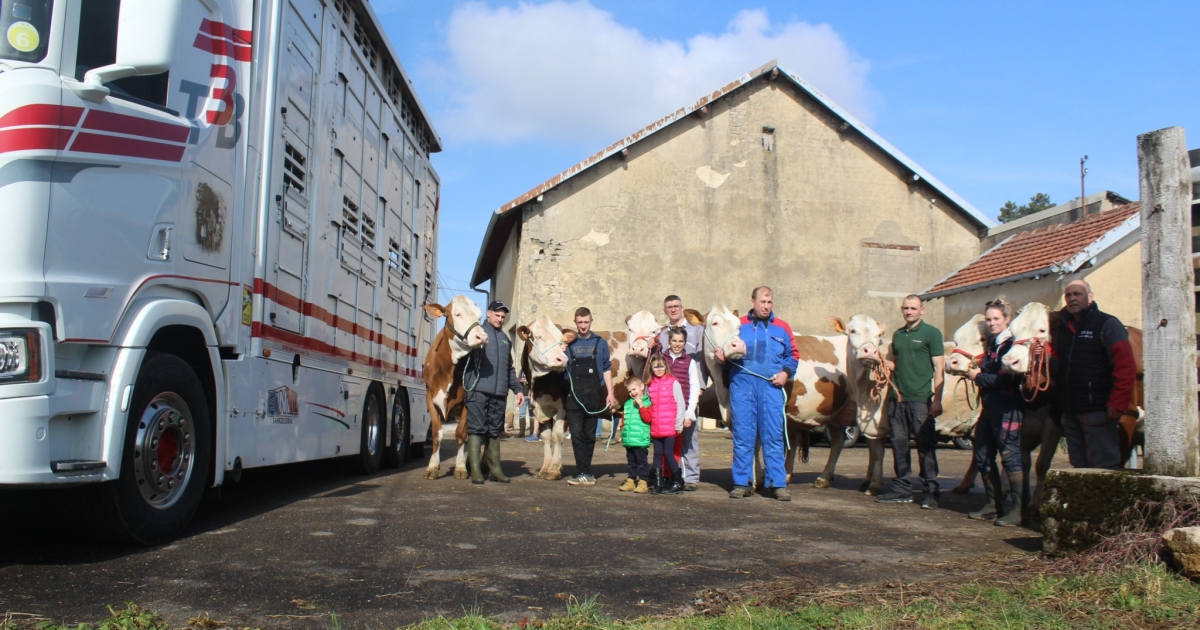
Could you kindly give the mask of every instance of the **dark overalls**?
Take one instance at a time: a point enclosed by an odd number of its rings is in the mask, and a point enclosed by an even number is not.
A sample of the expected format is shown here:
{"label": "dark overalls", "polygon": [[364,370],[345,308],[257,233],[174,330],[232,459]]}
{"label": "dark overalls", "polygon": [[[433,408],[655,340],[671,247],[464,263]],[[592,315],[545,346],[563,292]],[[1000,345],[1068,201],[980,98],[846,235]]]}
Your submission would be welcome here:
{"label": "dark overalls", "polygon": [[608,416],[608,409],[606,404],[607,392],[603,379],[603,370],[598,359],[599,345],[608,343],[593,333],[588,339],[578,338],[567,347],[570,363],[566,376],[568,380],[564,406],[578,474],[590,475],[598,419]]}
{"label": "dark overalls", "polygon": [[1025,403],[1020,391],[1021,377],[1001,371],[1001,358],[1013,346],[1013,340],[1009,338],[998,346],[993,342],[980,361],[980,372],[975,381],[980,390],[982,410],[975,428],[974,445],[974,460],[980,475],[987,475],[992,469],[997,453],[1001,455],[1004,471],[1009,474],[1022,472],[1021,433]]}

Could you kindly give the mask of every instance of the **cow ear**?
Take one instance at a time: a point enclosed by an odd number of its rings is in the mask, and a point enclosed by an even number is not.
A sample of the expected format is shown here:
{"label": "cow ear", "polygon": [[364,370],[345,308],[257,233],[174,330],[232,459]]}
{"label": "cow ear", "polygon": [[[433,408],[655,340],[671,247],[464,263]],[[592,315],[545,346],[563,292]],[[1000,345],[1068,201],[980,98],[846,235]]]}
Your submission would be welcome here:
{"label": "cow ear", "polygon": [[563,332],[563,342],[568,344],[573,342],[576,339],[578,332],[572,329],[564,329]]}
{"label": "cow ear", "polygon": [[628,324],[632,317],[632,315],[628,315],[625,319],[626,326]]}
{"label": "cow ear", "polygon": [[530,329],[526,326],[522,325],[517,328],[516,331],[518,336],[522,341],[526,340],[530,337],[531,333]]}
{"label": "cow ear", "polygon": [[846,334],[845,323],[838,317],[829,317],[828,321],[834,330],[840,334]]}
{"label": "cow ear", "polygon": [[439,318],[445,314],[447,308],[435,303],[431,303],[424,306],[425,311],[432,317]]}
{"label": "cow ear", "polygon": [[888,328],[886,323],[879,323],[880,333],[881,336],[886,336],[886,335]]}
{"label": "cow ear", "polygon": [[734,317],[740,317],[740,315],[739,310],[735,309],[731,312],[733,313]]}
{"label": "cow ear", "polygon": [[704,325],[705,323],[704,316],[699,311],[692,309],[684,309],[684,315],[686,320],[689,324],[696,325]]}

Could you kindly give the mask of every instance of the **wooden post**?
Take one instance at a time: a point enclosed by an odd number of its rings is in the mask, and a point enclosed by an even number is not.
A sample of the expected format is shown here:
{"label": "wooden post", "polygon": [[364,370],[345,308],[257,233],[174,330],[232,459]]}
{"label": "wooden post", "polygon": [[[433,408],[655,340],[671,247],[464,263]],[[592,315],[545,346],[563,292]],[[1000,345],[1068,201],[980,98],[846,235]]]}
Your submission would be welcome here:
{"label": "wooden post", "polygon": [[1194,274],[1191,259],[1191,180],[1184,128],[1172,127],[1137,136],[1141,204],[1143,321],[1144,330],[1145,468],[1147,473],[1174,476],[1200,476],[1200,422],[1197,407],[1196,337],[1195,333]]}

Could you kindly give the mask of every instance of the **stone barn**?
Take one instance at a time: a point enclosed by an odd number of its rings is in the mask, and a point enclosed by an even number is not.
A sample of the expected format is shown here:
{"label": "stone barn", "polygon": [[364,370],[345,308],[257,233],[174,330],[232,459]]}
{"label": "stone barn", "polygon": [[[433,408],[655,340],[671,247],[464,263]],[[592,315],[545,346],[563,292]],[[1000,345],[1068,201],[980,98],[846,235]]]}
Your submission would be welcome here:
{"label": "stone barn", "polygon": [[[1029,302],[1037,301],[1057,310],[1063,307],[1062,291],[1071,280],[1084,279],[1092,286],[1096,301],[1102,310],[1116,316],[1127,326],[1142,327],[1140,220],[1139,204],[1135,202],[1113,207],[1107,203],[1086,206],[1081,214],[1077,200],[992,229],[990,236],[1000,238],[999,242],[976,259],[926,289],[922,296],[931,300],[930,309],[944,312],[947,337],[975,314],[982,313],[985,302],[1002,295],[1017,309]],[[1101,197],[1112,198],[1112,193],[1100,193]]]}
{"label": "stone barn", "polygon": [[[597,330],[622,330],[626,315],[645,308],[660,316],[664,295],[679,293],[686,306],[705,311],[716,302],[746,312],[752,287],[767,283],[775,288],[776,312],[800,332],[829,334],[828,316],[868,313],[894,327],[900,324],[899,305],[904,295],[921,291],[978,256],[981,239],[993,222],[858,120],[797,76],[771,62],[597,153],[499,208],[491,217],[471,280],[474,287],[489,281],[492,295],[511,304],[513,326],[545,313],[567,325],[576,306],[590,306]],[[942,327],[941,311],[934,309],[927,318]]]}

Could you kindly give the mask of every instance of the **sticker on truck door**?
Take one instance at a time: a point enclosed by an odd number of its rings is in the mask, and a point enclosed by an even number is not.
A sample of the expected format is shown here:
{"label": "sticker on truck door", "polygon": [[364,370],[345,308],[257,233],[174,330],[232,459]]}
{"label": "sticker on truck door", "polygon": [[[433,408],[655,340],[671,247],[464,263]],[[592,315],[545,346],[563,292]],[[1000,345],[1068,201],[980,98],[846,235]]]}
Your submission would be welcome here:
{"label": "sticker on truck door", "polygon": [[40,35],[36,28],[28,22],[14,22],[7,30],[7,39],[9,44],[15,49],[21,52],[31,52],[38,48],[40,41]]}

